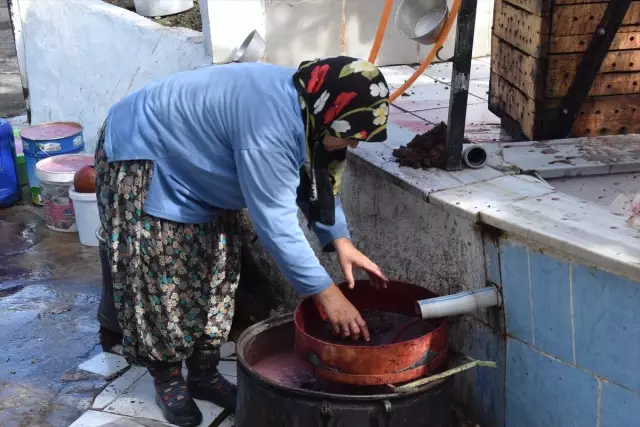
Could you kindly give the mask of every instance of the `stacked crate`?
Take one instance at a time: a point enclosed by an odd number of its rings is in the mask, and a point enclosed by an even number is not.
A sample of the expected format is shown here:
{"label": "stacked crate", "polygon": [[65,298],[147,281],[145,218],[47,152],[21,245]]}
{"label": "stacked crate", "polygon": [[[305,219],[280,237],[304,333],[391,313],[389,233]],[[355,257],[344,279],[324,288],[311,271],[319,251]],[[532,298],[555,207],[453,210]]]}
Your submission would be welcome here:
{"label": "stacked crate", "polygon": [[[495,0],[491,55],[490,110],[503,119],[503,124],[510,133],[533,140],[550,139],[558,119],[561,104],[573,81],[583,55],[606,10],[608,2],[588,2],[584,0]],[[640,1],[633,1],[630,6],[575,121],[572,130],[572,136],[592,136],[631,133],[640,133]]]}

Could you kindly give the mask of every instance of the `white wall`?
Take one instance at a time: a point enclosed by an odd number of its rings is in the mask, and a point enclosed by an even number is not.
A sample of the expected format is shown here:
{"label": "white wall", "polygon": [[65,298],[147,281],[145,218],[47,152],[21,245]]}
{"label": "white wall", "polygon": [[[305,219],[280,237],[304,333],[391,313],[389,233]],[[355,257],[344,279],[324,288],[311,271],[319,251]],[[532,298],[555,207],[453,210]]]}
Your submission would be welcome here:
{"label": "white wall", "polygon": [[[36,124],[49,121],[78,121],[84,125],[88,152],[94,151],[98,131],[110,107],[124,96],[153,80],[204,64],[225,60],[251,30],[256,28],[267,40],[266,60],[279,64],[297,66],[303,59],[342,54],[367,58],[385,0],[202,0],[204,34],[186,29],[164,27],[134,13],[96,0],[16,0],[17,15],[22,21],[22,31],[17,40],[19,49],[24,47],[24,59],[21,63],[21,72],[27,72],[32,123]],[[420,47],[399,33],[391,17],[378,59],[379,64],[415,63],[423,59],[430,47]],[[479,56],[489,53],[492,0],[479,0],[474,55]],[[455,31],[441,52],[441,58],[451,57]],[[394,12],[400,1],[396,0]]]}
{"label": "white wall", "polygon": [[[257,29],[267,42],[266,61],[285,65],[296,66],[303,60],[323,56],[344,54],[357,57],[367,58],[375,35],[385,0],[245,0],[241,1],[227,0],[203,0],[202,4],[211,20],[211,26],[204,29],[206,38],[217,42],[213,54],[214,62],[225,61],[232,49],[253,29]],[[388,23],[385,37],[377,61],[381,65],[416,63],[422,61],[430,51],[431,46],[422,46],[406,38],[395,26],[395,14],[402,0],[396,0]],[[474,45],[474,56],[484,56],[490,53],[490,38],[493,8],[493,0],[478,0]],[[445,59],[452,57],[456,31],[454,26],[439,56]],[[454,0],[448,0],[449,7]]]}
{"label": "white wall", "polygon": [[53,121],[78,121],[84,126],[88,152],[92,152],[95,146],[97,134],[110,106],[132,91],[155,79],[211,62],[205,55],[201,33],[185,29],[167,28],[126,10],[104,3],[100,0],[19,0],[20,13],[23,21],[23,39],[31,102],[32,124]]}

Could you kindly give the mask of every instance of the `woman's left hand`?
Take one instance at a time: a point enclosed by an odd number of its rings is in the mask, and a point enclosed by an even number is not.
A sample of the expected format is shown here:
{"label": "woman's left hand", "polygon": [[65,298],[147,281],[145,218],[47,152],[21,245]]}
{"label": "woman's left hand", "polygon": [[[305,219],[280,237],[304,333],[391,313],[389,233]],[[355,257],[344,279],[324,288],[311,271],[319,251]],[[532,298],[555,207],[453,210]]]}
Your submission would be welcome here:
{"label": "woman's left hand", "polygon": [[356,248],[352,243],[350,239],[344,238],[335,239],[333,243],[336,249],[338,260],[344,273],[347,282],[350,288],[354,288],[355,282],[353,271],[354,268],[360,268],[364,270],[368,273],[371,283],[377,288],[386,288],[387,278],[378,266]]}

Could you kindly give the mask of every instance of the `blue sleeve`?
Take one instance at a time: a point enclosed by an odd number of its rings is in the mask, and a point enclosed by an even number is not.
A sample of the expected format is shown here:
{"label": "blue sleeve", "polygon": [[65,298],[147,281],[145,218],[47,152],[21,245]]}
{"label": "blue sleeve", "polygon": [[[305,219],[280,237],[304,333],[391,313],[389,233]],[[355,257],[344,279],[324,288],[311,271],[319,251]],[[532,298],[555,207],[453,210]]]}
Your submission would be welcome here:
{"label": "blue sleeve", "polygon": [[[347,225],[346,219],[339,197],[335,201],[335,223],[333,226],[329,226],[316,222],[312,223],[312,228],[317,237],[322,248],[326,251],[332,251],[333,247],[330,243],[339,238],[351,238]],[[308,220],[309,202],[302,200],[298,200],[298,205],[305,216]]]}
{"label": "blue sleeve", "polygon": [[321,264],[313,251],[300,226],[297,215],[296,192],[299,180],[299,172],[294,161],[283,152],[259,150],[240,150],[235,152],[235,161],[240,185],[249,213],[261,242],[274,259],[284,275],[302,297],[317,294],[330,286],[333,281]]}

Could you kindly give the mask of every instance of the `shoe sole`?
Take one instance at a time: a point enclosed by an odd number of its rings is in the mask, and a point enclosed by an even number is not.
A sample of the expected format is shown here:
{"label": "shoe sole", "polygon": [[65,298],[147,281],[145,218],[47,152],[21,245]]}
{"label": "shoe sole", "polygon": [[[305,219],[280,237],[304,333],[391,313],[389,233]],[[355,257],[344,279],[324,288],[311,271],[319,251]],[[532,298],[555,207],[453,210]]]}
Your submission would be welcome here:
{"label": "shoe sole", "polygon": [[220,400],[218,399],[212,399],[208,396],[205,396],[199,393],[195,392],[194,392],[190,387],[189,392],[192,398],[195,399],[207,401],[215,404],[216,405],[233,413],[235,413],[236,408],[236,404],[232,407],[231,407]]}
{"label": "shoe sole", "polygon": [[203,418],[201,413],[199,417],[177,417],[165,410],[166,405],[165,405],[160,396],[156,393],[155,399],[157,404],[161,410],[166,420],[170,423],[176,425],[180,427],[196,427],[201,424]]}

